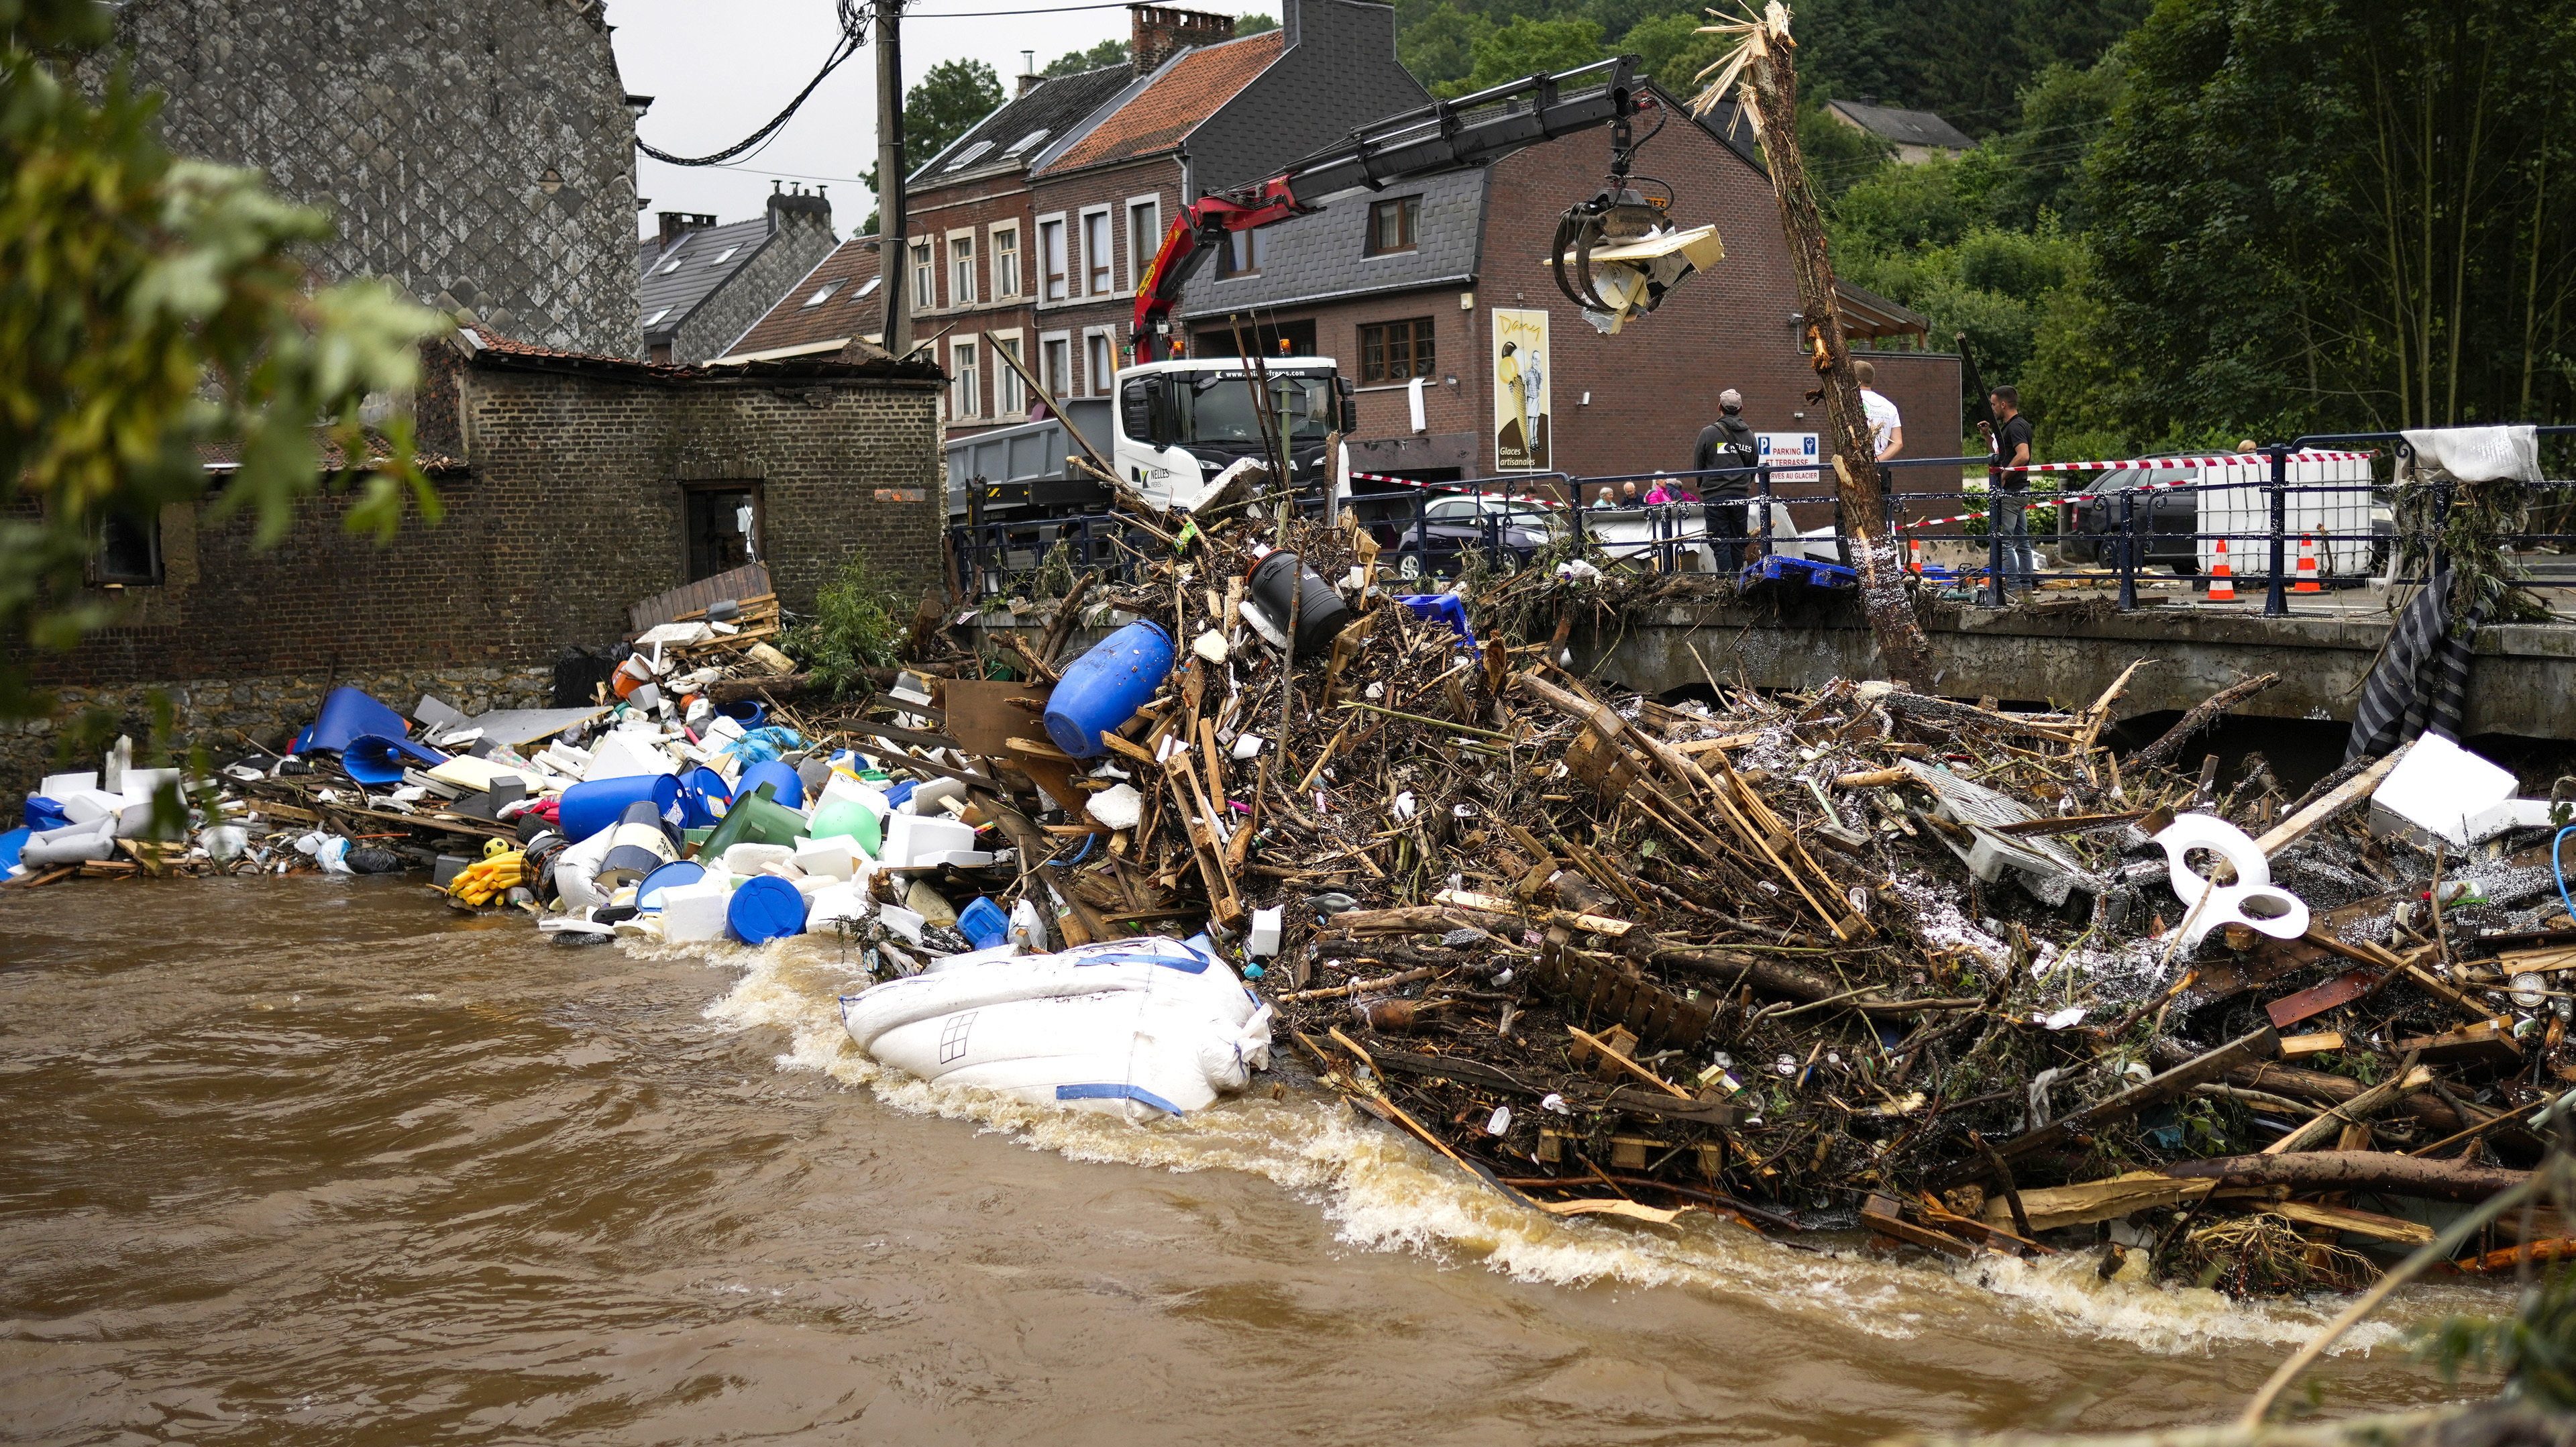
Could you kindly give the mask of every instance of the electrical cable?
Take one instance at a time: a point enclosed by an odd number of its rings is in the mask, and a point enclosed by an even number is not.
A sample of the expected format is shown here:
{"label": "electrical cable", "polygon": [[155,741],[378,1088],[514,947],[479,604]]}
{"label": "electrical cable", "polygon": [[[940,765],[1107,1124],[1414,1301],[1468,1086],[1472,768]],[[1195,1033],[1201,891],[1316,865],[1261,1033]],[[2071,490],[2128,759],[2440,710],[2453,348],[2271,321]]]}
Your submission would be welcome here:
{"label": "electrical cable", "polygon": [[744,139],[724,149],[700,157],[684,157],[661,150],[637,138],[637,149],[652,159],[679,167],[707,167],[720,165],[770,140],[788,123],[824,80],[860,51],[866,43],[866,16],[858,0],[838,0],[837,13],[843,30],[833,52],[812,80],[772,119]]}
{"label": "electrical cable", "polygon": [[2571,898],[2568,882],[2561,861],[2561,845],[2570,834],[2576,834],[2576,823],[2561,828],[2553,838],[2551,857],[2552,868],[2563,905],[2572,919],[2576,919],[2576,898]]}

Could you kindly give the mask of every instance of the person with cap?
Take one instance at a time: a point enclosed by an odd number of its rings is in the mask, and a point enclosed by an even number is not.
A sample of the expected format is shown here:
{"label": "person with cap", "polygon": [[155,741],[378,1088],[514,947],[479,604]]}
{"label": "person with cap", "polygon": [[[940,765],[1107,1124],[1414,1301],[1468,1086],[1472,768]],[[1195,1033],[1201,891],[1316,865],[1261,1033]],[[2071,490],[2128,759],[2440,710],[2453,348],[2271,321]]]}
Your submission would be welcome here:
{"label": "person with cap", "polygon": [[1745,504],[1751,492],[1752,472],[1760,459],[1755,433],[1742,418],[1743,396],[1731,386],[1718,394],[1720,416],[1698,435],[1691,470],[1707,475],[1718,469],[1730,469],[1701,477],[1701,495],[1709,505],[1705,513],[1710,541],[1720,570],[1731,575],[1742,566],[1747,529]]}

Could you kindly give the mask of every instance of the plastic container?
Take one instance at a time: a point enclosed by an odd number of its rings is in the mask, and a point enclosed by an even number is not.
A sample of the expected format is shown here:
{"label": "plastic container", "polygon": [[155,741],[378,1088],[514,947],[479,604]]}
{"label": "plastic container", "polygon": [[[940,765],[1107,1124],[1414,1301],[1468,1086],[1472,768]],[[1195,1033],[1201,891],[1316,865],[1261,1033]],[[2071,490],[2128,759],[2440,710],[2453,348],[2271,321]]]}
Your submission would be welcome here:
{"label": "plastic container", "polygon": [[807,898],[790,881],[774,876],[761,876],[744,881],[734,892],[726,912],[728,929],[740,943],[755,946],[803,933],[809,911]]}
{"label": "plastic container", "polygon": [[[1295,613],[1294,647],[1300,656],[1321,656],[1341,629],[1351,621],[1351,612],[1337,590],[1295,554],[1275,549],[1259,559],[1249,571],[1248,597],[1284,635],[1289,630],[1293,602]],[[1302,601],[1292,600],[1291,587],[1302,589]]]}
{"label": "plastic container", "polygon": [[341,686],[326,695],[315,722],[300,734],[289,752],[300,754],[308,752],[339,752],[354,738],[366,734],[398,738],[407,735],[409,723],[393,710],[357,688]]}
{"label": "plastic container", "polygon": [[434,768],[449,761],[449,756],[426,748],[398,736],[363,734],[347,740],[342,752],[342,765],[351,778],[363,784],[382,786],[400,784],[408,760],[425,768]]}
{"label": "plastic container", "polygon": [[638,911],[657,912],[663,907],[663,893],[670,889],[697,884],[704,880],[706,873],[704,867],[694,861],[672,861],[657,867],[638,884],[635,901]]}
{"label": "plastic container", "polygon": [[882,853],[882,825],[875,811],[858,802],[829,798],[815,809],[809,831],[809,836],[818,839],[850,837],[873,859]]}
{"label": "plastic container", "polygon": [[657,814],[664,814],[681,800],[684,781],[670,774],[622,776],[575,784],[562,793],[558,813],[558,829],[569,839],[578,843],[618,823],[635,802],[652,802]]}
{"label": "plastic container", "polygon": [[732,787],[718,770],[701,766],[680,777],[678,800],[682,813],[681,825],[685,828],[702,828],[712,826],[720,820],[734,792]]}
{"label": "plastic container", "polygon": [[749,764],[744,770],[736,786],[736,795],[753,793],[765,784],[775,785],[773,796],[777,803],[791,809],[802,809],[805,796],[804,784],[796,769],[781,761],[772,759]]}
{"label": "plastic container", "polygon": [[990,948],[1005,943],[1009,932],[1009,917],[988,897],[979,896],[957,916],[956,928],[978,950]]}
{"label": "plastic container", "polygon": [[722,822],[715,826],[700,847],[701,857],[719,857],[733,845],[745,842],[790,845],[807,831],[807,822],[800,813],[776,803],[771,795],[775,785],[764,784],[756,791],[738,795]]}
{"label": "plastic container", "polygon": [[1059,749],[1076,758],[1094,758],[1106,751],[1100,735],[1123,726],[1152,698],[1170,672],[1175,654],[1171,638],[1151,621],[1139,620],[1117,630],[1070,665],[1052,692],[1043,720],[1050,738]]}
{"label": "plastic container", "polygon": [[718,709],[719,713],[739,723],[745,732],[766,725],[768,713],[765,703],[755,699],[745,699],[722,705]]}

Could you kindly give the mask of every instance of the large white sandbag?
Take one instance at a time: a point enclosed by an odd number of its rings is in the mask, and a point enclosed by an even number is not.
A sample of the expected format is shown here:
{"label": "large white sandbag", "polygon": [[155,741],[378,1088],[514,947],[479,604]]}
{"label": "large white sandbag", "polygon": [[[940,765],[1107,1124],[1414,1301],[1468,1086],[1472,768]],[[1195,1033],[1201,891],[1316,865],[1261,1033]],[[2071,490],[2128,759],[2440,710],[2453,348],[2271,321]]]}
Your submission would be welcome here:
{"label": "large white sandbag", "polygon": [[1092,944],[1053,954],[1005,959],[888,982],[841,1001],[844,1023],[861,1049],[878,1060],[925,1079],[973,1085],[1031,1101],[1115,1114],[1137,1122],[1202,1109],[1267,1065],[1271,1014],[1220,959],[1178,940],[1150,939]]}

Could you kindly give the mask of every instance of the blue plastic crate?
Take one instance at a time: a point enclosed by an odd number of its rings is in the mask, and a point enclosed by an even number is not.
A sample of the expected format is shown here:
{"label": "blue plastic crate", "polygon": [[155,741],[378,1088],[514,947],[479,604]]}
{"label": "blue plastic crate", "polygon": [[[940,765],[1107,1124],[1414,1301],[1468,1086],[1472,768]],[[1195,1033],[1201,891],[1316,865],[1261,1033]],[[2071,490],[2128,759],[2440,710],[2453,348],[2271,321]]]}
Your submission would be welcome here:
{"label": "blue plastic crate", "polygon": [[1763,556],[1746,565],[1739,574],[1738,589],[1746,592],[1761,586],[1804,587],[1838,591],[1857,590],[1856,569],[1837,564],[1771,554]]}

